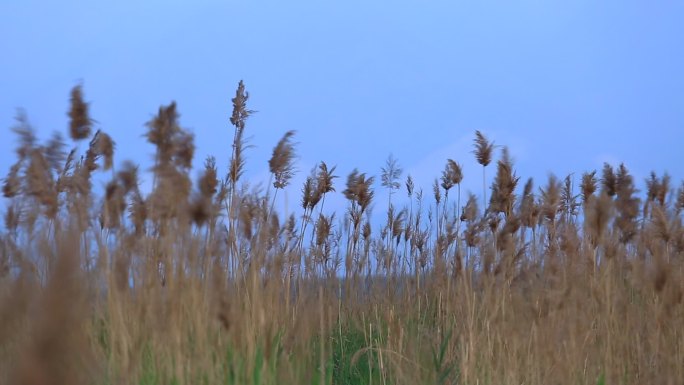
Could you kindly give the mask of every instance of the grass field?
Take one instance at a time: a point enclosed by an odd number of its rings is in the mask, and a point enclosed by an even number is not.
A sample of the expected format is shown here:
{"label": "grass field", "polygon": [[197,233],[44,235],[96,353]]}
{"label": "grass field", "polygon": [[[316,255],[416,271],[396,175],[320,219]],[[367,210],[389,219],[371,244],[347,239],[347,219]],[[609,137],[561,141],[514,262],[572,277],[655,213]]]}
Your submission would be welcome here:
{"label": "grass field", "polygon": [[[176,104],[161,107],[147,127],[146,139],[156,147],[152,191],[144,195],[138,187],[138,166],[124,162],[114,166],[114,142],[104,131],[95,132],[80,86],[71,90],[70,145],[57,136],[42,143],[22,115],[16,122],[16,160],[3,182],[5,226],[0,238],[0,384],[540,384],[682,384],[684,380],[684,187],[655,172],[647,181],[636,181],[624,165],[605,165],[602,170],[585,172],[579,179],[550,177],[539,186],[519,178],[506,148],[498,155],[492,142],[480,132],[474,134],[473,155],[482,166],[482,194],[461,196],[462,169],[457,161],[447,160],[433,186],[416,186],[391,157],[377,178],[357,170],[342,179],[331,165],[321,162],[303,184],[299,214],[281,218],[276,195],[292,181],[296,148],[290,131],[275,147],[269,165],[272,176],[266,191],[251,190],[243,181],[250,111],[248,94],[241,81],[235,93],[230,121],[235,132],[230,165],[217,165],[213,158],[206,159],[200,177],[192,180],[193,136],[180,126]],[[347,211],[331,213],[325,209],[325,197],[341,193],[348,201]],[[368,214],[377,192],[407,204],[376,209],[373,220]],[[94,191],[94,177],[111,178],[103,192]],[[82,141],[85,152],[68,151]]]}

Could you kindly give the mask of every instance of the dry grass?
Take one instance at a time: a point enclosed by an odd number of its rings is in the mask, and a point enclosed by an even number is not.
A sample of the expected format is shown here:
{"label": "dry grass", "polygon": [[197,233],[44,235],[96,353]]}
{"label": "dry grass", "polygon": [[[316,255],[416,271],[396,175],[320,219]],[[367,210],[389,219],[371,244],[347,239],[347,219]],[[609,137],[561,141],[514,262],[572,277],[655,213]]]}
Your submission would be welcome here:
{"label": "dry grass", "polygon": [[[519,178],[506,148],[498,161],[489,201],[479,209],[477,196],[470,194],[462,207],[460,201],[461,165],[450,159],[433,188],[435,201],[428,202],[410,176],[406,177],[405,207],[396,206],[402,168],[390,157],[380,177],[390,196],[385,223],[376,229],[369,213],[375,196],[373,176],[354,170],[347,178],[344,194],[350,205],[345,213],[325,213],[325,196],[335,192],[335,169],[322,162],[313,170],[302,188],[301,215],[281,218],[270,192],[250,189],[240,181],[246,166],[244,159],[248,95],[241,81],[235,95],[230,121],[235,130],[231,161],[222,179],[215,158],[208,158],[195,183],[190,176],[194,152],[193,136],[181,126],[176,104],[161,107],[148,126],[147,139],[155,146],[154,187],[146,196],[138,188],[138,166],[125,161],[114,171],[114,140],[102,130],[91,135],[93,121],[79,85],[71,92],[70,137],[75,141],[91,139],[83,155],[67,150],[59,134],[41,145],[23,114],[13,131],[18,135],[17,160],[4,180],[5,228],[0,237],[0,384],[358,384],[450,384],[679,384],[684,376],[684,185],[674,192],[668,176],[651,175],[642,198],[626,166],[605,165],[598,179],[594,170],[581,175],[579,193],[574,192],[572,175],[560,181],[553,175],[537,194],[531,179],[518,191]],[[285,187],[294,175],[292,132],[288,132],[275,147],[270,164],[276,190]],[[483,169],[493,161],[493,143],[477,131],[474,152]],[[93,176],[106,171],[111,178],[100,196],[92,187]],[[449,190],[459,185],[457,204],[449,203]]]}

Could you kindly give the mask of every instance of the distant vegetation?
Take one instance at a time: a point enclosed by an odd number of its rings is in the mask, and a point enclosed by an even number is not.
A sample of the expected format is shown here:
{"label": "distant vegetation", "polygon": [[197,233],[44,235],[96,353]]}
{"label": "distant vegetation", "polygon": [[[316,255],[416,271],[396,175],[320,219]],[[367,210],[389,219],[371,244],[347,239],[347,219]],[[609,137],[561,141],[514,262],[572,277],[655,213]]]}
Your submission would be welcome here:
{"label": "distant vegetation", "polygon": [[[673,183],[668,175],[651,174],[641,195],[629,170],[622,164],[559,179],[552,176],[537,189],[531,180],[520,180],[505,146],[501,152],[481,131],[474,134],[473,154],[482,168],[482,194],[461,196],[462,167],[450,158],[426,192],[403,173],[398,160],[390,156],[378,176],[357,169],[342,179],[330,163],[321,162],[304,181],[298,213],[283,217],[275,198],[294,176],[295,132],[287,132],[277,144],[268,163],[272,178],[264,192],[244,183],[250,96],[241,81],[233,98],[229,121],[234,130],[230,165],[220,165],[210,156],[196,180],[191,176],[195,137],[181,127],[176,103],[161,107],[147,126],[146,140],[155,147],[152,192],[143,195],[138,184],[139,167],[131,162],[114,163],[115,143],[104,131],[96,131],[81,86],[73,87],[69,115],[69,146],[58,133],[45,142],[39,141],[25,116],[20,114],[13,130],[19,139],[14,162],[2,186],[7,205],[0,240],[0,384],[15,384],[631,384],[676,384],[684,380],[684,186]],[[329,212],[324,205],[330,194],[343,194],[349,203],[345,212]],[[381,222],[369,217],[376,193],[389,197]],[[92,190],[95,176],[110,179],[101,193]],[[67,148],[83,141],[83,154]]]}

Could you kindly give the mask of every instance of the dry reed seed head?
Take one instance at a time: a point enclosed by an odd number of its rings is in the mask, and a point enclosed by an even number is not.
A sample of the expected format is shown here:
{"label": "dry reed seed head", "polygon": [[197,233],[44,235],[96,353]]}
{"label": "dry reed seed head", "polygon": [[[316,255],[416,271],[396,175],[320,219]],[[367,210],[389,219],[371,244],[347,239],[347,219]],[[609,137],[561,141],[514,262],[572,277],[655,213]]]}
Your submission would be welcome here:
{"label": "dry reed seed head", "polygon": [[104,159],[103,170],[108,170],[112,168],[113,164],[113,160],[115,144],[109,135],[103,132],[98,135],[97,146],[97,150],[99,154],[101,154]]}
{"label": "dry reed seed head", "polygon": [[[355,169],[348,175],[346,184],[347,188],[343,192],[345,198],[349,200],[354,204],[361,204],[362,196],[365,193],[361,190],[368,189],[370,184],[368,184],[364,173],[359,173],[358,169]],[[372,184],[373,178],[369,178]]]}
{"label": "dry reed seed head", "polygon": [[670,188],[670,177],[666,172],[662,178],[658,178],[654,171],[651,171],[649,179],[646,180],[647,188],[647,198],[649,202],[656,202],[663,206],[665,205],[667,196],[669,192]]}
{"label": "dry reed seed head", "polygon": [[541,208],[542,215],[549,221],[553,223],[559,210],[561,201],[561,183],[554,174],[550,174],[546,188],[541,190],[542,207]]}
{"label": "dry reed seed head", "polygon": [[406,184],[407,194],[409,198],[411,198],[413,194],[414,188],[414,182],[412,176],[409,174],[407,177]]}
{"label": "dry reed seed head", "polygon": [[36,146],[37,140],[34,129],[33,129],[24,110],[18,109],[15,117],[16,123],[11,129],[19,137],[19,143],[15,151],[20,160],[28,156],[33,148]]}
{"label": "dry reed seed head", "polygon": [[319,214],[318,222],[317,220],[316,225],[316,245],[320,247],[325,243],[329,236],[331,231],[331,224],[334,218],[334,213],[329,217]]}
{"label": "dry reed seed head", "polygon": [[70,103],[70,107],[68,114],[70,121],[69,125],[71,138],[76,141],[86,139],[90,136],[93,122],[89,115],[89,104],[84,101],[82,88],[81,84],[76,86],[71,89]]}
{"label": "dry reed seed head", "polygon": [[329,169],[325,162],[321,162],[319,165],[319,171],[317,175],[317,195],[322,196],[327,193],[336,191],[333,185],[333,180],[339,177],[333,173],[336,169],[336,165]]}
{"label": "dry reed seed head", "polygon": [[4,197],[9,198],[14,197],[19,194],[21,187],[21,179],[19,176],[19,172],[23,161],[19,160],[11,166],[8,176],[4,179],[3,188],[3,193]]}
{"label": "dry reed seed head", "polygon": [[440,185],[438,181],[438,179],[435,179],[433,183],[433,193],[435,200],[438,206],[441,201],[441,194]]}
{"label": "dry reed seed head", "polygon": [[374,191],[370,188],[374,182],[375,178],[371,177],[366,178],[366,174],[362,173],[357,181],[358,204],[359,204],[361,208],[361,212],[365,212],[370,205],[374,196]]}
{"label": "dry reed seed head", "polygon": [[409,220],[407,220],[406,225],[404,229],[404,241],[407,242],[411,240],[412,240],[413,231],[413,227],[409,217]]}
{"label": "dry reed seed head", "polygon": [[637,218],[639,214],[640,200],[633,195],[637,192],[634,186],[633,178],[629,173],[623,163],[618,167],[617,178],[617,198],[615,204],[619,214],[616,220],[616,224],[621,233],[620,240],[623,244],[629,242],[636,234],[638,229]]}
{"label": "dry reed seed head", "polygon": [[26,172],[25,179],[28,195],[36,197],[39,201],[44,202],[50,201],[53,199],[52,195],[56,194],[53,176],[48,164],[40,148],[36,148],[31,152]]}
{"label": "dry reed seed head", "polygon": [[441,186],[445,191],[449,191],[454,185],[460,184],[463,178],[462,170],[460,165],[456,162],[449,158],[442,173],[441,181],[442,180]]}
{"label": "dry reed seed head", "polygon": [[363,238],[366,242],[370,239],[371,233],[371,226],[369,222],[367,221],[366,221],[363,226],[362,233]]}
{"label": "dry reed seed head", "polygon": [[220,181],[218,191],[214,199],[215,204],[220,205],[226,201],[228,197],[229,192],[230,192],[228,179],[223,179],[221,180]]}
{"label": "dry reed seed head", "polygon": [[604,166],[602,172],[602,180],[601,178],[602,186],[602,192],[605,192],[608,196],[612,197],[616,194],[617,184],[617,179],[612,166],[608,163],[604,163]]}
{"label": "dry reed seed head", "polygon": [[529,178],[526,183],[524,187],[523,194],[520,205],[520,216],[522,225],[526,227],[530,228],[534,226],[536,222],[535,214],[535,210],[536,206],[535,197],[532,191],[534,187],[533,180],[532,178]]}
{"label": "dry reed seed head", "polygon": [[178,123],[179,113],[178,115],[175,100],[169,106],[160,106],[157,115],[150,121],[146,123],[148,130],[145,135],[149,143],[154,144],[157,148],[157,162],[163,163],[168,162],[172,155],[173,145],[173,138],[179,130]]}
{"label": "dry reed seed head", "polygon": [[211,218],[213,209],[212,203],[210,197],[205,197],[200,194],[194,196],[191,200],[191,202],[188,208],[190,217],[193,223],[198,226],[202,226]]}
{"label": "dry reed seed head", "polygon": [[112,199],[120,190],[121,189],[119,185],[116,180],[111,180],[113,181],[108,182],[105,188],[105,200],[108,201]]}
{"label": "dry reed seed head", "polygon": [[313,183],[313,179],[310,175],[305,181],[302,188],[302,204],[301,202],[302,207],[305,211],[309,209],[311,205],[311,202],[314,189]]}
{"label": "dry reed seed head", "polygon": [[194,156],[195,149],[194,140],[194,135],[179,129],[173,139],[172,146],[174,150],[174,159],[176,166],[188,170],[192,168],[192,163]]}
{"label": "dry reed seed head", "polygon": [[658,193],[660,189],[659,184],[659,180],[657,176],[654,171],[651,171],[649,177],[646,181],[647,189],[647,197],[648,201],[652,202],[656,200]]}
{"label": "dry reed seed head", "polygon": [[61,174],[63,176],[65,176],[74,170],[75,167],[77,162],[75,162],[76,156],[76,149],[72,149],[67,156]]}
{"label": "dry reed seed head", "polygon": [[470,193],[469,194],[466,204],[462,211],[460,219],[462,221],[470,222],[474,221],[477,217],[479,211],[477,202],[477,198],[474,194]]}
{"label": "dry reed seed head", "polygon": [[131,198],[131,203],[128,210],[129,212],[129,216],[134,226],[136,235],[141,235],[145,233],[145,224],[147,220],[148,216],[147,203],[137,188],[133,190],[133,194]]}
{"label": "dry reed seed head", "polygon": [[404,224],[407,213],[405,209],[403,209],[393,218],[392,229],[392,235],[396,240],[398,244],[401,236],[404,231]]}
{"label": "dry reed seed head", "polygon": [[589,199],[596,191],[598,182],[596,176],[596,172],[595,170],[589,173],[585,172],[582,176],[581,186],[582,196],[583,202],[586,204]]}
{"label": "dry reed seed head", "polygon": [[675,205],[675,209],[678,215],[683,209],[684,211],[684,180],[681,185],[677,191],[677,197]]}
{"label": "dry reed seed head", "polygon": [[514,192],[520,178],[516,176],[513,170],[513,165],[507,147],[504,147],[502,151],[502,158],[497,163],[497,173],[492,186],[492,193],[490,199],[490,209],[496,212],[504,213],[507,216],[511,215],[514,203],[516,198]]}
{"label": "dry reed seed head", "polygon": [[662,206],[654,206],[652,213],[652,220],[653,228],[657,237],[661,240],[667,244],[671,240],[673,235],[672,226],[665,210]]}
{"label": "dry reed seed head", "polygon": [[418,231],[415,237],[414,237],[416,249],[422,252],[426,244],[428,235],[426,231]]}
{"label": "dry reed seed head", "polygon": [[560,249],[565,255],[569,257],[575,255],[580,248],[580,244],[581,242],[577,227],[574,223],[570,223],[564,226],[560,236]]}
{"label": "dry reed seed head", "polygon": [[274,187],[277,189],[286,187],[294,174],[294,165],[295,153],[294,146],[292,142],[292,138],[296,132],[293,131],[288,131],[280,140],[274,149],[273,154],[269,162],[269,167],[270,171],[275,177]]}
{"label": "dry reed seed head", "polygon": [[452,159],[448,159],[448,163],[450,172],[449,174],[453,183],[457,185],[461,183],[463,179],[463,175],[462,166],[458,163]]}
{"label": "dry reed seed head", "polygon": [[125,192],[123,188],[119,185],[118,180],[112,180],[107,185],[105,189],[105,204],[100,216],[101,227],[113,229],[119,227],[121,222],[120,219],[126,209]]}
{"label": "dry reed seed head", "polygon": [[386,160],[386,165],[381,168],[381,186],[387,188],[391,190],[399,189],[400,187],[399,179],[403,171],[401,167],[399,166],[398,161],[391,153]]}
{"label": "dry reed seed head", "polygon": [[86,152],[84,164],[88,171],[90,172],[94,171],[98,169],[97,161],[103,156],[100,146],[100,139],[103,134],[99,129],[93,137],[89,143],[89,146]]}
{"label": "dry reed seed head", "polygon": [[129,161],[125,161],[122,165],[120,170],[117,174],[117,178],[123,189],[125,195],[132,191],[138,187],[138,166]]}
{"label": "dry reed seed head", "polygon": [[495,234],[501,222],[501,217],[493,212],[489,212],[486,217],[485,219],[491,233]]}
{"label": "dry reed seed head", "polygon": [[671,178],[667,173],[663,175],[659,184],[659,187],[656,198],[661,206],[665,206],[667,198],[667,194],[669,193],[670,189],[670,182]]}
{"label": "dry reed seed head", "polygon": [[[284,232],[288,235],[290,239],[295,239],[297,236],[297,222],[294,213],[291,213],[288,217],[284,227]],[[271,220],[274,220],[274,224],[276,228],[279,224],[277,213],[275,213]]]}
{"label": "dry reed seed head", "polygon": [[532,195],[532,192],[534,187],[534,183],[532,178],[528,178],[528,179],[525,184],[523,189],[523,193],[522,197],[523,199]]}
{"label": "dry reed seed head", "polygon": [[474,141],[475,145],[475,150],[473,151],[479,164],[485,167],[491,163],[492,159],[493,152],[494,146],[494,142],[489,142],[485,135],[478,130],[476,132],[476,137]]}
{"label": "dry reed seed head", "polygon": [[389,227],[392,225],[395,214],[395,209],[394,205],[390,203],[388,207],[387,213],[387,226]]}
{"label": "dry reed seed head", "polygon": [[585,232],[594,248],[601,244],[610,221],[612,217],[613,200],[606,192],[602,192],[597,199],[591,199],[588,203],[588,209],[585,214],[585,219],[584,223],[585,227]]}
{"label": "dry reed seed head", "polygon": [[623,162],[618,167],[616,178],[616,193],[618,196],[622,193],[623,194],[633,194],[635,191],[633,178],[630,174]]}
{"label": "dry reed seed head", "polygon": [[52,170],[57,173],[61,173],[63,169],[65,162],[67,158],[67,154],[65,150],[66,145],[64,141],[61,133],[57,132],[53,132],[52,136],[46,145],[44,149],[45,157]]}
{"label": "dry reed seed head", "polygon": [[235,97],[231,99],[233,105],[233,109],[232,114],[230,120],[231,124],[235,126],[237,131],[242,132],[244,129],[246,120],[253,112],[247,108],[247,102],[249,98],[249,93],[245,91],[244,81],[240,80],[238,86],[236,90]]}
{"label": "dry reed seed head", "polygon": [[505,233],[513,235],[518,231],[521,225],[521,221],[519,217],[515,215],[512,215],[507,218],[506,219],[505,223],[501,230],[504,234]]}
{"label": "dry reed seed head", "polygon": [[209,156],[205,161],[204,165],[205,167],[203,172],[198,181],[199,189],[202,196],[206,198],[211,198],[216,194],[219,182],[217,175],[217,170],[215,158],[213,156]]}
{"label": "dry reed seed head", "polygon": [[59,192],[66,192],[71,195],[80,195],[84,196],[88,194],[90,190],[90,173],[81,161],[74,165],[70,174],[63,173],[58,181],[57,186]]}
{"label": "dry reed seed head", "polygon": [[578,208],[580,207],[580,203],[577,200],[579,196],[574,194],[574,190],[572,182],[572,174],[567,176],[564,180],[563,187],[561,193],[561,202],[560,209],[563,217],[567,218],[568,217],[576,216],[578,213]]}

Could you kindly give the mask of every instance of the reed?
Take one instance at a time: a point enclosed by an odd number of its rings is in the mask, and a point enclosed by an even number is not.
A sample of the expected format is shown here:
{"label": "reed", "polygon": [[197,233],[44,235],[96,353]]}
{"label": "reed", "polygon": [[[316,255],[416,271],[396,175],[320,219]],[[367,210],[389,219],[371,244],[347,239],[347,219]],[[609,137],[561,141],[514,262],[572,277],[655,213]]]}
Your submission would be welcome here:
{"label": "reed", "polygon": [[[432,185],[433,201],[409,174],[405,180],[406,194],[395,194],[401,186],[401,167],[392,155],[382,169],[378,185],[389,190],[386,213],[373,212],[377,179],[356,169],[348,174],[342,194],[349,202],[345,213],[324,211],[325,198],[336,193],[336,168],[318,162],[302,185],[301,205],[287,213],[274,204],[278,191],[289,185],[295,172],[294,132],[287,132],[276,145],[268,162],[273,182],[264,190],[244,183],[247,120],[251,115],[245,83],[238,83],[230,123],[235,130],[227,174],[221,178],[216,158],[208,157],[193,177],[194,135],[181,126],[178,104],[163,105],[148,123],[145,136],[153,149],[152,190],[144,193],[139,186],[142,166],[116,159],[115,136],[104,131],[91,116],[80,85],[71,90],[67,141],[58,133],[42,142],[23,113],[19,112],[13,131],[17,137],[16,158],[2,184],[6,205],[0,247],[0,384],[336,384],[495,383],[510,384],[587,383],[660,384],[679,383],[684,376],[684,217],[684,183],[675,189],[670,175],[651,173],[643,190],[624,164],[604,168],[558,179],[553,173],[539,189],[530,178],[521,186],[510,152],[503,146],[488,200],[470,192],[461,207],[460,188],[466,169],[450,158]],[[479,131],[475,135],[475,155],[484,172],[492,161],[494,145]],[[455,203],[448,199],[455,186],[460,194]]]}

